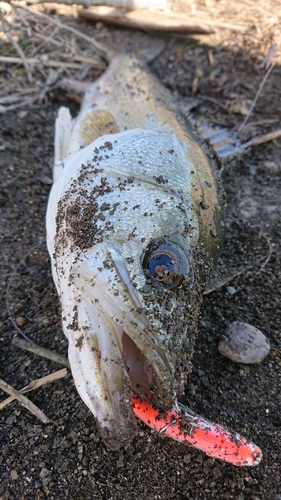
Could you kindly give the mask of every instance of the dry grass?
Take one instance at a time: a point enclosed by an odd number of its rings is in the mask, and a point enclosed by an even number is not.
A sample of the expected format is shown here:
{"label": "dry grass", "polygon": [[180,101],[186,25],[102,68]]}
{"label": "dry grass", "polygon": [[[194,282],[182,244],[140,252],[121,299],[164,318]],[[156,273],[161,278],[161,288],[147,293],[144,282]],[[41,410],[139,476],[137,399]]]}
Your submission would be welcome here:
{"label": "dry grass", "polygon": [[[88,25],[89,36],[85,34],[85,21],[78,23],[76,7],[67,6],[62,3],[53,3],[39,4],[29,8],[24,1],[12,3],[1,2],[2,17],[1,15],[2,29],[0,35],[1,53],[0,60],[2,73],[9,77],[0,79],[0,113],[47,99],[50,92],[55,88],[62,77],[84,81],[93,69],[97,70],[96,77],[105,67],[105,61],[98,53],[103,55],[103,46],[98,44],[100,32],[96,25]],[[239,46],[246,45],[250,53],[267,69],[272,62],[280,63],[280,54],[278,50],[281,40],[280,26],[281,16],[280,3],[276,1],[256,0],[242,1],[216,0],[194,1],[185,0],[180,3],[181,8],[192,21],[200,20],[216,31],[211,36],[201,38],[211,46],[220,45],[232,46],[232,51],[237,51]]]}

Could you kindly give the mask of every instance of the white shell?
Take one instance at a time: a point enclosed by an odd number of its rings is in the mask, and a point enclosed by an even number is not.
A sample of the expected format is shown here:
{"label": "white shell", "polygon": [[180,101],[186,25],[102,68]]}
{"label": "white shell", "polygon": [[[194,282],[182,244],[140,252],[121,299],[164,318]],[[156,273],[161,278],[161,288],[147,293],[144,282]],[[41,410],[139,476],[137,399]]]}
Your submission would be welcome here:
{"label": "white shell", "polygon": [[270,343],[263,333],[258,329],[246,323],[240,322],[232,322],[227,328],[224,335],[221,338],[218,347],[220,353],[235,362],[247,364],[256,363],[260,363],[268,353],[270,349]]}

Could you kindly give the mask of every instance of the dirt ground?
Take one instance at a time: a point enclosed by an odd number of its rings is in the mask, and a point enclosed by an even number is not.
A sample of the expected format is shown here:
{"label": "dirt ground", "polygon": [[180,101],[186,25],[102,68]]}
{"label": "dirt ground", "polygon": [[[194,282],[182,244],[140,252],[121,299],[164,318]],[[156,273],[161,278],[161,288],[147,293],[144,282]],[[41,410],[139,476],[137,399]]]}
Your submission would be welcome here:
{"label": "dirt ground", "polygon": [[[221,176],[226,195],[226,213],[227,233],[224,251],[218,266],[220,275],[245,270],[223,287],[205,296],[199,321],[199,332],[193,363],[194,369],[187,383],[184,403],[200,414],[244,435],[262,448],[265,457],[257,468],[240,468],[209,458],[199,451],[161,437],[139,422],[137,435],[128,448],[116,452],[108,451],[99,437],[95,420],[77,394],[71,375],[27,395],[51,420],[51,424],[44,424],[16,401],[0,412],[1,445],[0,457],[1,471],[0,499],[148,499],[190,499],[281,500],[281,419],[280,415],[281,325],[280,317],[281,291],[281,217],[280,206],[281,138],[252,148],[225,165]],[[73,97],[54,86],[45,92],[44,99],[1,113],[1,189],[0,193],[1,281],[1,377],[18,390],[34,380],[59,369],[59,365],[10,346],[12,338],[18,335],[7,316],[6,291],[10,281],[8,300],[11,316],[25,318],[24,333],[40,345],[67,356],[67,342],[62,333],[58,299],[52,279],[45,241],[45,214],[50,186],[53,151],[54,122],[59,105],[64,104],[77,112],[78,106]],[[199,17],[203,7],[212,20],[244,24],[242,29],[216,28],[216,33],[207,36],[185,37],[163,37],[165,49],[151,65],[152,72],[176,94],[182,108],[192,96],[198,100],[195,112],[211,122],[226,128],[234,135],[245,118],[240,112],[252,102],[266,72],[263,61],[273,43],[278,43],[278,2],[196,2]],[[247,322],[259,328],[270,339],[271,351],[260,365],[238,365],[220,355],[217,348],[219,338],[228,324],[236,320]],[[281,74],[280,55],[277,51],[271,62],[277,62],[268,77],[247,124],[239,135],[242,142],[280,128],[281,116],[280,89]],[[108,44],[123,47],[129,42],[137,45],[141,38],[137,32],[87,24],[82,20],[61,17],[64,21]],[[0,82],[1,95],[13,94],[20,84],[24,89],[29,86],[25,70],[1,63]],[[89,68],[85,74],[86,81],[97,77],[101,69]],[[44,80],[43,72],[35,72],[36,85]],[[4,54],[8,42],[1,41]],[[2,401],[8,396],[1,392]],[[57,12],[45,9],[54,16]]]}

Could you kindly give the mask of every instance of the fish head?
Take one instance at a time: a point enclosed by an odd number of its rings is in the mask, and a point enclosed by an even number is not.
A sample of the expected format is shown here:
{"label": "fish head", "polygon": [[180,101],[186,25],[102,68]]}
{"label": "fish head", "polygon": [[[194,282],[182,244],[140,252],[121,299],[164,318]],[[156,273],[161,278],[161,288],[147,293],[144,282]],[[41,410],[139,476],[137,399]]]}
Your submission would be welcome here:
{"label": "fish head", "polygon": [[[195,143],[183,141],[173,134],[138,129],[100,138],[67,160],[64,170],[53,188],[49,204],[49,219],[55,215],[56,224],[49,227],[49,250],[53,260],[53,274],[61,299],[64,331],[69,341],[69,358],[75,383],[80,395],[97,419],[104,439],[111,448],[117,448],[132,439],[135,429],[131,398],[132,391],[161,410],[168,411],[177,397],[183,393],[186,376],[191,370],[191,361],[197,329],[197,321],[205,280],[220,245],[220,237],[209,236],[211,229],[218,234],[221,226],[221,215],[214,180],[208,160]],[[202,175],[201,162],[207,163]],[[206,206],[212,213],[206,218]],[[53,207],[57,207],[56,213],[52,214]]]}

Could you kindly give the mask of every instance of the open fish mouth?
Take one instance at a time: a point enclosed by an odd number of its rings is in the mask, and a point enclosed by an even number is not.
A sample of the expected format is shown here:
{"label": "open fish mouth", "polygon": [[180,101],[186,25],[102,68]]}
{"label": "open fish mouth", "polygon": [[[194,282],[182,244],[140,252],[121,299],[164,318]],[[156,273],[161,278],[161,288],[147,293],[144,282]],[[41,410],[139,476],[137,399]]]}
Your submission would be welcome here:
{"label": "open fish mouth", "polygon": [[133,390],[143,399],[153,402],[158,407],[168,410],[174,404],[175,394],[172,368],[166,355],[163,343],[164,335],[159,326],[151,325],[138,297],[138,293],[131,281],[119,248],[101,245],[93,251],[88,251],[85,256],[72,265],[70,277],[70,288],[76,296],[74,311],[66,311],[63,323],[65,333],[69,339],[69,358],[73,375],[78,392],[98,421],[103,438],[111,448],[118,448],[132,438],[135,428],[131,398]]}

